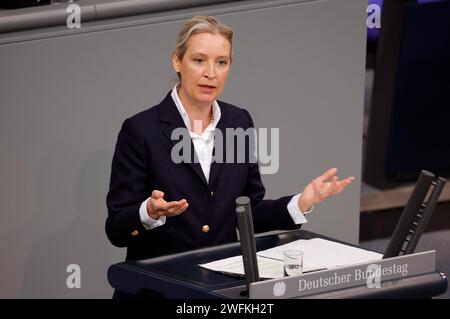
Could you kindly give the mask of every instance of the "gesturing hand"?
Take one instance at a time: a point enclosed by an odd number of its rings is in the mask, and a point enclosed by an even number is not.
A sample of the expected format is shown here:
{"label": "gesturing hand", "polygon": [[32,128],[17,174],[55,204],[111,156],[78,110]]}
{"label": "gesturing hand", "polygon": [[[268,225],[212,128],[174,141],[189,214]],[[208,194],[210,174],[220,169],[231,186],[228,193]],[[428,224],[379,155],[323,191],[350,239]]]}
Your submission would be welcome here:
{"label": "gesturing hand", "polygon": [[[334,175],[337,173],[337,168],[331,168],[323,174],[315,179],[305,187],[299,199],[298,203],[299,207],[302,212],[308,211],[312,206],[321,202],[328,197],[339,193],[343,191],[354,179],[354,177],[348,177],[342,180],[338,180],[338,177]],[[331,181],[327,181],[327,180],[331,178]]]}
{"label": "gesturing hand", "polygon": [[170,217],[175,216],[182,213],[187,209],[189,205],[186,199],[182,199],[178,201],[172,201],[168,202],[163,198],[164,194],[162,191],[157,190],[153,190],[151,197],[147,202],[147,212],[150,217],[155,220],[159,219],[159,217],[163,216]]}

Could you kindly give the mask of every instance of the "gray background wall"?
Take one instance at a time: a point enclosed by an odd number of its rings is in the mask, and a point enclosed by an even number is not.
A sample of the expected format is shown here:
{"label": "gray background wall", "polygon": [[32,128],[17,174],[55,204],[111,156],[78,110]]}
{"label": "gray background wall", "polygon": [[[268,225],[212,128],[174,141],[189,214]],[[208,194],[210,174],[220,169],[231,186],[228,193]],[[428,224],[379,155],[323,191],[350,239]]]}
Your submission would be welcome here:
{"label": "gray background wall", "polygon": [[[360,0],[316,1],[252,1],[87,23],[78,31],[58,27],[0,35],[0,46],[1,155],[0,228],[0,297],[65,298],[111,297],[112,291],[106,280],[106,270],[110,264],[123,260],[125,251],[114,247],[107,240],[103,229],[106,216],[105,198],[108,187],[111,159],[120,126],[124,119],[159,102],[171,88],[176,77],[171,68],[170,57],[178,30],[185,19],[195,14],[214,14],[235,29],[234,60],[228,84],[221,99],[248,108],[258,127],[280,127],[280,169],[277,174],[263,176],[269,198],[299,192],[312,179],[331,166],[338,166],[341,177],[352,175],[357,179],[343,194],[317,206],[308,219],[307,229],[354,243],[358,241],[362,134],[366,3]],[[67,289],[66,284],[66,266],[73,263],[81,266],[81,289]]]}

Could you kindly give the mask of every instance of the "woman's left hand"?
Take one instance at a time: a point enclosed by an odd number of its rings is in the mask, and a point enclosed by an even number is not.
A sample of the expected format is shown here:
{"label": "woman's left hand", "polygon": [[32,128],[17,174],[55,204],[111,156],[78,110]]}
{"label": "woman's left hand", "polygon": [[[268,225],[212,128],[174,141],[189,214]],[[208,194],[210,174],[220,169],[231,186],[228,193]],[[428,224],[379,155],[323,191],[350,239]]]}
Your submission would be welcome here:
{"label": "woman's left hand", "polygon": [[311,209],[312,206],[321,202],[330,196],[337,194],[343,191],[354,179],[354,177],[348,177],[342,180],[338,180],[338,177],[336,176],[337,168],[331,168],[323,174],[315,179],[305,187],[299,199],[298,204],[301,211],[305,212]]}

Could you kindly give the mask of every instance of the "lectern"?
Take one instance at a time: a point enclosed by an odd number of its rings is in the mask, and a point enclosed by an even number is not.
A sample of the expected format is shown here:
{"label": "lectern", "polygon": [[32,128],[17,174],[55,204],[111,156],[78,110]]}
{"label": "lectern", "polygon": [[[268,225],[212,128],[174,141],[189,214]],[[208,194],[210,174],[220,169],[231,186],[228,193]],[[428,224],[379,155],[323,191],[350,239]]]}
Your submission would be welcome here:
{"label": "lectern", "polygon": [[[241,294],[247,289],[247,283],[245,279],[207,270],[198,265],[201,264],[242,254],[239,242],[144,260],[123,262],[112,265],[108,270],[108,280],[112,287],[131,294],[140,295],[145,295],[147,290],[156,290],[168,298],[231,298],[235,299],[246,298],[429,298],[444,293],[447,288],[447,279],[445,275],[435,269],[435,251],[395,257],[380,260],[379,269],[383,271],[393,266],[407,264],[410,272],[404,276],[391,279],[382,279],[380,288],[369,288],[365,280],[327,287],[314,291],[299,291],[297,295],[290,295],[289,288],[292,283],[297,280],[320,280],[316,278],[330,276],[330,272],[356,274],[358,270],[357,266],[306,274],[299,276],[261,281],[250,284],[250,295]],[[333,239],[304,230],[294,230],[256,238],[256,249],[259,251],[300,239],[323,238],[329,240]],[[367,265],[358,265],[363,269],[367,269]],[[298,283],[293,285],[298,288]]]}

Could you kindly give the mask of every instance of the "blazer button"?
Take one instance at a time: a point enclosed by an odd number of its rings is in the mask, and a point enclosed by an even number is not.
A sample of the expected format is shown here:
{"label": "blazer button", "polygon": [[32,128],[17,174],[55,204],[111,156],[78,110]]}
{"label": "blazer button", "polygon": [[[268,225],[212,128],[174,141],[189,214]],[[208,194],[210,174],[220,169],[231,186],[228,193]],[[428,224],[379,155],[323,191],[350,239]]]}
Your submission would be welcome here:
{"label": "blazer button", "polygon": [[139,234],[140,233],[136,230],[135,230],[131,232],[131,235],[134,237],[138,236]]}
{"label": "blazer button", "polygon": [[213,190],[212,192],[211,190],[211,196],[215,195],[214,194]]}
{"label": "blazer button", "polygon": [[207,233],[208,233],[210,229],[209,225],[203,225],[202,228],[202,232],[206,234]]}

